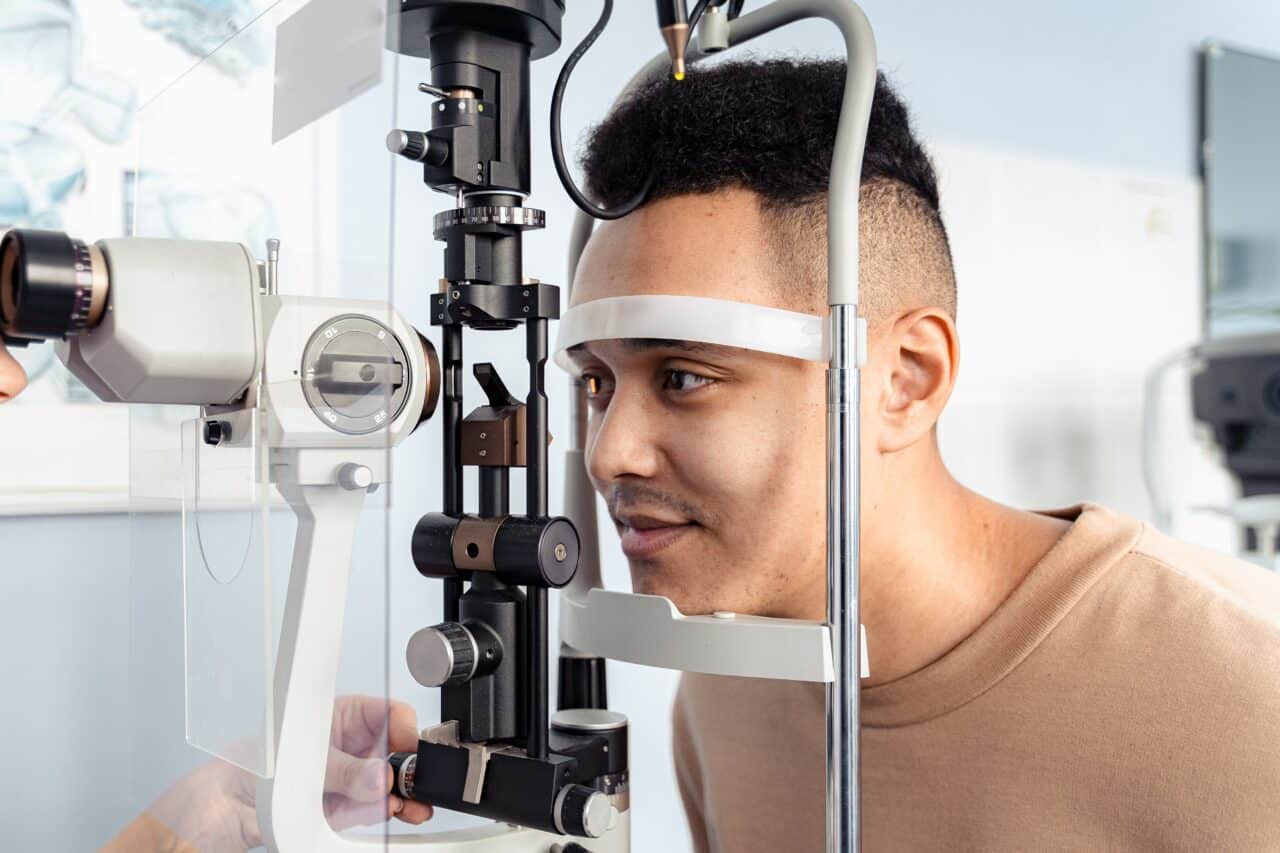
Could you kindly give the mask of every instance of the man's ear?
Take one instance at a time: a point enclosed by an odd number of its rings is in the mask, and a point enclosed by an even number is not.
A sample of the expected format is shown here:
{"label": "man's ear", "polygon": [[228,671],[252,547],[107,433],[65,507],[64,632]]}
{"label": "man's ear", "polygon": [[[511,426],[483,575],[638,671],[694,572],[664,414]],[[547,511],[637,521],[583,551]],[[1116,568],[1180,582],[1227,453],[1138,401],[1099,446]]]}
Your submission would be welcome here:
{"label": "man's ear", "polygon": [[881,453],[891,453],[905,449],[930,434],[950,396],[957,378],[959,354],[958,335],[954,322],[947,313],[937,308],[922,308],[896,319],[885,331],[881,351],[885,362],[882,374],[885,383],[879,414],[878,445]]}

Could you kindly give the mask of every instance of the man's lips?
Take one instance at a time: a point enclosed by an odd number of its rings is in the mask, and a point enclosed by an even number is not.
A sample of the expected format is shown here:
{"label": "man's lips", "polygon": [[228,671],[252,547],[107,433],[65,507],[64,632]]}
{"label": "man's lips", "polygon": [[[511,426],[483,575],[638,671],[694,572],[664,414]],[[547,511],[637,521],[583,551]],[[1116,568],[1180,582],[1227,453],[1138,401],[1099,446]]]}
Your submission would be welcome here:
{"label": "man's lips", "polygon": [[687,534],[696,525],[689,521],[666,519],[638,514],[618,514],[613,517],[619,531],[622,550],[629,559],[644,559],[653,557]]}

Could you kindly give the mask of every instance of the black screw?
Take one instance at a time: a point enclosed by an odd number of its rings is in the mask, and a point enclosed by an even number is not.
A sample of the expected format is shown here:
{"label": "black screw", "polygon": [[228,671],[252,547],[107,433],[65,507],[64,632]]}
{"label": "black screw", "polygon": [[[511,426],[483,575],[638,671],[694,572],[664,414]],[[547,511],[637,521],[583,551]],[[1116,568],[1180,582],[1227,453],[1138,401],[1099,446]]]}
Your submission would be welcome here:
{"label": "black screw", "polygon": [[227,421],[210,420],[204,422],[203,429],[203,439],[206,444],[212,446],[216,446],[231,438],[231,426]]}

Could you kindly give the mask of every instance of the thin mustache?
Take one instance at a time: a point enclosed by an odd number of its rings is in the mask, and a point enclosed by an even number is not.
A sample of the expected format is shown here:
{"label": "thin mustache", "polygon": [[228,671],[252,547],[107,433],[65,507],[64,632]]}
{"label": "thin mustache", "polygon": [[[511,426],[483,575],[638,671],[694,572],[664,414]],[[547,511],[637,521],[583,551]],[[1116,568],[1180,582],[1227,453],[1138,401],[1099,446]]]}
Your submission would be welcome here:
{"label": "thin mustache", "polygon": [[611,516],[616,520],[620,514],[627,510],[639,511],[646,507],[660,507],[673,510],[686,518],[699,524],[706,524],[707,518],[700,508],[659,489],[650,486],[638,484],[618,484],[611,488],[605,499]]}

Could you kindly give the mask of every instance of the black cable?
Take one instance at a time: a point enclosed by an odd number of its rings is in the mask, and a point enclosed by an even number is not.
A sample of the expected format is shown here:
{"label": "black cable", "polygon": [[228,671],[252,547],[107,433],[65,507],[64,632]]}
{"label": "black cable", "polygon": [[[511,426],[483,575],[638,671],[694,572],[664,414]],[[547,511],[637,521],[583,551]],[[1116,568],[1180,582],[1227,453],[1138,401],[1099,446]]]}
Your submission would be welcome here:
{"label": "black cable", "polygon": [[574,183],[566,163],[561,138],[561,117],[563,97],[571,73],[586,52],[597,39],[610,19],[613,5],[612,0],[605,0],[600,17],[594,26],[569,56],[561,70],[554,87],[551,108],[550,135],[553,160],[557,174],[566,192],[581,210],[601,220],[612,220],[620,218],[634,211],[646,200],[654,179],[652,165],[639,192],[630,200],[615,208],[601,208],[592,203]]}

